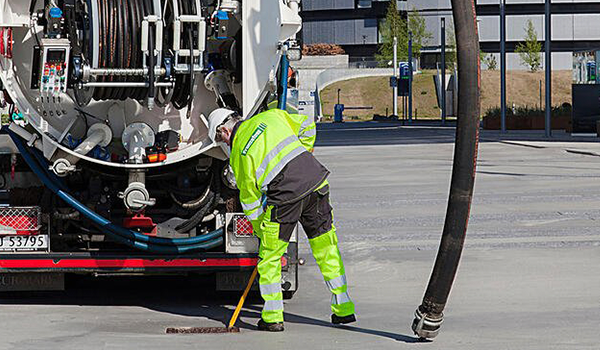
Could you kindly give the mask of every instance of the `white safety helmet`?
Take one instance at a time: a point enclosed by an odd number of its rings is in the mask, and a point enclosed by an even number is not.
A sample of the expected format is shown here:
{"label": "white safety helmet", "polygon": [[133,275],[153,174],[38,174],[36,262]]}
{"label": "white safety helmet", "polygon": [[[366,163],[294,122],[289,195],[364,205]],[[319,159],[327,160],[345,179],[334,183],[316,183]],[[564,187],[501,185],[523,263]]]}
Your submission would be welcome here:
{"label": "white safety helmet", "polygon": [[219,108],[210,113],[208,120],[208,135],[210,139],[214,142],[216,142],[217,129],[220,125],[224,123],[227,118],[235,112],[228,109],[223,108]]}

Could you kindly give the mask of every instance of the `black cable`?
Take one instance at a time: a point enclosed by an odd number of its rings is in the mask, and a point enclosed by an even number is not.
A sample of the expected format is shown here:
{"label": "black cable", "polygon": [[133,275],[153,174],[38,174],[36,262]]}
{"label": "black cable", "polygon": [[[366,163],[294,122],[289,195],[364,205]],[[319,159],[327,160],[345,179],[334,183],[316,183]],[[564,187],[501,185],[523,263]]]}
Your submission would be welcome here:
{"label": "black cable", "polygon": [[[176,83],[174,95],[172,101],[174,107],[179,110],[189,106],[189,101],[191,92],[190,85],[194,83],[190,81],[190,75],[181,74],[176,77]],[[180,14],[191,14],[190,5],[189,1],[178,0],[180,10]],[[182,30],[182,41],[188,43],[189,43],[189,39],[190,31]],[[193,62],[191,53],[190,51],[190,56],[180,59],[185,63],[192,65]],[[192,26],[188,22],[183,25]],[[193,46],[189,48],[191,52]]]}
{"label": "black cable", "polygon": [[11,104],[8,110],[9,117],[12,122],[13,120],[13,115],[15,111],[16,106],[15,106],[14,102],[13,104]]}
{"label": "black cable", "polygon": [[37,3],[37,0],[31,0],[30,3],[29,11],[30,15],[33,15],[34,11],[35,11],[35,7]]}

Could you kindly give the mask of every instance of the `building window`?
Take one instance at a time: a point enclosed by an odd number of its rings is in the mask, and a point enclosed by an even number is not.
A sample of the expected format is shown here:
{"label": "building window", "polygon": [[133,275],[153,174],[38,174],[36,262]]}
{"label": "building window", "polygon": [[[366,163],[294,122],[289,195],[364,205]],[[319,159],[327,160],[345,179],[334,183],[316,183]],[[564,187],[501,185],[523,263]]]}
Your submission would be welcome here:
{"label": "building window", "polygon": [[375,18],[366,18],[368,19],[364,19],[364,27],[367,28],[377,27],[378,23],[377,19]]}
{"label": "building window", "polygon": [[358,8],[371,8],[372,6],[372,0],[358,0],[357,7]]}

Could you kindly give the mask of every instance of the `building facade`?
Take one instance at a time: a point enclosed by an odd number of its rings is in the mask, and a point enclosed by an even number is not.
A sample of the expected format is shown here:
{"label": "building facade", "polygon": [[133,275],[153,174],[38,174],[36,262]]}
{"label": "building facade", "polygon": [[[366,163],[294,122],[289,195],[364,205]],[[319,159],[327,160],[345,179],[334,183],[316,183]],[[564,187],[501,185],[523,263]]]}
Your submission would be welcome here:
{"label": "building facade", "polygon": [[[341,45],[352,59],[374,56],[381,41],[380,27],[385,18],[389,0],[302,0],[302,15],[304,22],[303,35],[305,44],[322,43],[332,43]],[[562,70],[573,69],[573,52],[600,48],[600,0],[553,0],[551,5],[552,17],[552,68]],[[441,31],[441,18],[446,18],[446,36],[452,35],[453,29],[452,13],[450,0],[397,0],[399,10],[405,15],[411,16],[417,13],[425,19],[426,26],[432,37],[423,49],[420,63],[422,68],[434,68],[439,60]],[[506,0],[506,29],[507,69],[526,69],[515,52],[516,45],[525,38],[527,21],[531,20],[537,33],[539,41],[544,45],[544,0]],[[495,55],[499,65],[500,39],[500,0],[476,0],[476,7],[481,48],[485,52]]]}
{"label": "building facade", "polygon": [[[573,52],[592,49],[600,47],[600,1],[572,0],[553,0],[551,5],[552,47],[552,69],[559,70],[570,70],[573,66]],[[515,51],[517,44],[525,39],[527,22],[531,20],[538,35],[538,39],[543,45],[546,37],[544,30],[544,0],[505,0],[506,30],[507,69],[528,69],[522,63]],[[434,36],[423,51],[422,64],[430,67],[439,57],[440,43],[440,26],[441,18],[445,17],[448,25],[447,36],[453,30],[450,0],[408,0],[409,17],[417,11],[425,18],[429,30]],[[500,0],[476,0],[476,7],[481,50],[496,56],[496,62],[500,62]]]}
{"label": "building facade", "polygon": [[[303,42],[307,44],[326,43],[341,45],[351,58],[366,57],[373,57],[377,51],[377,45],[381,42],[380,25],[385,17],[390,0],[303,0],[301,15],[303,19]],[[397,2],[399,11],[405,16],[407,0],[392,0]]]}

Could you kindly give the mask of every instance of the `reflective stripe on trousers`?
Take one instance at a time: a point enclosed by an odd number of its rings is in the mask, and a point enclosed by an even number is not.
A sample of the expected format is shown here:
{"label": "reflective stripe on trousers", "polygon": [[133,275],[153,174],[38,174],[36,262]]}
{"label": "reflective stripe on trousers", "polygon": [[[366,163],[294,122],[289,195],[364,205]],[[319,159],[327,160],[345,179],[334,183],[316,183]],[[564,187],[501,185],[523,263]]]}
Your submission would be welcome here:
{"label": "reflective stripe on trousers", "polygon": [[330,280],[326,281],[325,282],[330,291],[340,288],[347,285],[346,277],[347,276],[344,275],[337,277]]}
{"label": "reflective stripe on trousers", "polygon": [[331,307],[332,312],[338,316],[342,317],[354,314],[355,310],[354,304],[347,292],[347,284],[343,262],[337,243],[338,242],[334,224],[331,229],[326,233],[309,240],[313,255],[315,258],[327,285],[332,294]]}
{"label": "reflective stripe on trousers", "polygon": [[262,319],[267,323],[283,322],[283,295],[281,289],[281,258],[287,249],[289,243],[279,240],[279,224],[271,221],[271,206],[268,205],[260,224],[260,231],[256,232],[260,240],[258,269],[259,275],[259,284],[261,295],[265,302],[262,312]]}
{"label": "reflective stripe on trousers", "polygon": [[340,294],[333,294],[332,297],[331,304],[334,305],[341,305],[345,303],[351,302],[351,300],[347,292],[344,292]]}
{"label": "reflective stripe on trousers", "polygon": [[284,300],[266,300],[264,304],[263,311],[279,311],[279,310],[283,311],[284,306],[283,301]]}
{"label": "reflective stripe on trousers", "polygon": [[259,285],[261,295],[265,295],[274,294],[281,292],[281,284],[279,283],[273,283],[271,284],[263,285]]}

